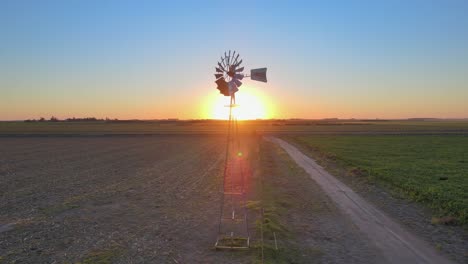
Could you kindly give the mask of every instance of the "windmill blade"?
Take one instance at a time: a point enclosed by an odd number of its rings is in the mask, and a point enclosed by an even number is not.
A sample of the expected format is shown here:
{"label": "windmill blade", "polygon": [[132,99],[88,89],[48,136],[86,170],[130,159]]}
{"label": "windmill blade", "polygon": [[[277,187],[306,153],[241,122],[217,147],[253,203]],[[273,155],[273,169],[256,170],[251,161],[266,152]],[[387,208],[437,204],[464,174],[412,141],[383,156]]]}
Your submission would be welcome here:
{"label": "windmill blade", "polygon": [[235,65],[235,58],[234,60],[236,51],[233,51],[232,57],[230,58],[232,58],[231,62],[232,60],[232,65]]}
{"label": "windmill blade", "polygon": [[238,66],[242,63],[243,60],[242,59],[235,65]]}
{"label": "windmill blade", "polygon": [[221,56],[221,64],[224,66],[226,66],[224,60],[223,56],[222,58]]}
{"label": "windmill blade", "polygon": [[234,78],[240,80],[242,80],[244,77],[244,75],[242,74],[235,74]]}
{"label": "windmill blade", "polygon": [[229,71],[235,71],[236,70],[236,66],[235,65],[231,65],[229,68]]}
{"label": "windmill blade", "polygon": [[217,80],[218,79],[220,78],[223,77],[223,74],[214,74]]}
{"label": "windmill blade", "polygon": [[235,82],[233,80],[228,83],[229,93],[231,95],[238,91],[238,88]]}
{"label": "windmill blade", "polygon": [[224,79],[219,79],[214,82],[219,86],[217,87],[222,87],[228,84],[227,83]]}
{"label": "windmill blade", "polygon": [[237,54],[237,56],[234,61],[234,65],[239,66],[237,65],[238,59],[240,54]]}
{"label": "windmill blade", "polygon": [[216,72],[223,72],[220,68],[216,67]]}
{"label": "windmill blade", "polygon": [[244,67],[242,67],[235,70],[237,72],[242,72],[244,69]]}
{"label": "windmill blade", "polygon": [[226,96],[229,96],[229,91],[226,87],[226,89],[223,89],[218,87],[217,89],[221,92],[220,93]]}
{"label": "windmill blade", "polygon": [[220,92],[222,94],[226,96],[229,96],[229,86],[227,82],[222,78],[221,78],[214,82],[217,84],[217,88]]}
{"label": "windmill blade", "polygon": [[222,64],[218,62],[218,65],[221,70],[225,72],[226,71],[222,65],[220,65]]}
{"label": "windmill blade", "polygon": [[237,86],[235,82],[233,81],[235,80],[232,80],[228,82],[227,83],[230,89],[237,88]]}
{"label": "windmill blade", "polygon": [[242,84],[242,82],[237,79],[235,79],[233,80],[237,87],[240,87]]}

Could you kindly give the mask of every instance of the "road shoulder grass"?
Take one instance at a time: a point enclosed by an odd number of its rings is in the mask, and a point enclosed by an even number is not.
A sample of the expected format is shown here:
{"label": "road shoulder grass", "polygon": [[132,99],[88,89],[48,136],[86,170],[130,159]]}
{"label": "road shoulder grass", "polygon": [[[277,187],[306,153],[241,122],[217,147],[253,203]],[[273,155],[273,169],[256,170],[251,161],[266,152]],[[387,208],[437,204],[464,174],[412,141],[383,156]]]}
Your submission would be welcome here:
{"label": "road shoulder grass", "polygon": [[[271,142],[263,141],[260,145],[258,165],[258,170],[255,176],[255,184],[257,200],[249,203],[250,209],[264,210],[263,223],[260,219],[257,223],[257,232],[263,231],[264,245],[264,263],[375,263],[380,255],[366,237],[359,233],[351,221],[340,212],[331,200],[327,197],[316,183],[280,148]],[[261,264],[261,241],[256,246],[259,250],[259,261]],[[256,237],[261,237],[260,232]]]}

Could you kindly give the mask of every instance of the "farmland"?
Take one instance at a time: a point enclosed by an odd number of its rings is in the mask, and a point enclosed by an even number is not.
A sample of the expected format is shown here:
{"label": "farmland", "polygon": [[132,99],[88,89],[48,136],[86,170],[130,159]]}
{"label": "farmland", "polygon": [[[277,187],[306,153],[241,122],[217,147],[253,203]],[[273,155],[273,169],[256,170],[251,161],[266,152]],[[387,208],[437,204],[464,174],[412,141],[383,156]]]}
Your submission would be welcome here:
{"label": "farmland", "polygon": [[[357,230],[351,221],[286,153],[272,143],[261,139],[261,135],[281,137],[294,144],[351,187],[359,191],[376,188],[378,190],[360,193],[448,256],[462,263],[467,261],[466,216],[467,195],[468,122],[458,121],[340,121],[274,120],[243,121],[239,123],[244,155],[251,169],[248,206],[251,218],[249,223],[252,249],[245,252],[220,252],[213,249],[217,234],[225,144],[226,121],[62,122],[0,122],[0,262],[39,263],[43,262],[74,263],[189,263],[256,263],[262,260],[262,244],[265,263],[377,263],[383,257],[369,239]],[[264,244],[260,243],[263,234]]]}
{"label": "farmland", "polygon": [[[358,233],[314,183],[284,153],[270,143],[258,142],[253,137],[244,137],[245,154],[252,166],[249,197],[250,201],[252,250],[245,252],[220,252],[213,250],[217,229],[225,136],[185,135],[174,136],[156,135],[152,136],[74,137],[1,137],[0,168],[1,177],[0,224],[0,257],[6,262],[36,263],[41,262],[80,263],[148,263],[186,263],[194,260],[198,263],[251,263],[261,260],[260,250],[259,205],[266,209],[264,257],[270,263],[319,263],[326,260],[338,263],[372,263],[377,257],[367,239]],[[274,236],[280,250],[275,250]],[[354,242],[357,238],[362,242],[358,246]],[[310,239],[303,230],[315,238]]]}
{"label": "farmland", "polygon": [[60,263],[94,263],[100,261],[104,263],[152,262],[165,263],[195,259],[217,262],[225,258],[212,250],[216,236],[216,228],[220,199],[219,190],[222,167],[223,137],[160,136],[156,137],[115,137],[111,138],[91,137],[58,138],[54,137],[28,138],[0,138],[0,187],[0,221],[1,225],[0,240],[0,255],[4,261],[39,263],[56,261]]}
{"label": "farmland", "polygon": [[[240,130],[249,133],[253,131],[277,134],[375,134],[383,133],[390,134],[405,134],[409,133],[426,134],[436,133],[453,134],[468,134],[468,120],[447,120],[425,121],[401,120],[386,121],[368,120],[253,120],[251,121],[240,121]],[[224,134],[226,121],[218,120],[185,120],[175,121],[161,120],[159,121],[115,121],[108,122],[104,121],[88,122],[0,122],[0,135],[90,135],[167,134]]]}

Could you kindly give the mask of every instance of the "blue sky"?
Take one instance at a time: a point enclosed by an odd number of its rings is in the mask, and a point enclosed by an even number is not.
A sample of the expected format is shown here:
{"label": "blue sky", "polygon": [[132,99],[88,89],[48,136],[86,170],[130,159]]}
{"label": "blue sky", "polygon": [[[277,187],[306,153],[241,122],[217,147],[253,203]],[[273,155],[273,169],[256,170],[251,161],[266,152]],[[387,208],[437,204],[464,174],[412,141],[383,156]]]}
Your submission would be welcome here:
{"label": "blue sky", "polygon": [[54,115],[61,117],[86,116],[129,118],[162,118],[166,117],[195,118],[205,117],[206,113],[198,111],[205,95],[214,92],[213,68],[221,53],[230,49],[239,50],[247,68],[268,66],[269,84],[246,83],[246,89],[258,89],[276,108],[275,117],[320,118],[324,117],[391,118],[422,116],[447,117],[468,117],[468,1],[285,1],[277,4],[266,1],[190,1],[0,1],[0,86],[0,120],[20,119]]}

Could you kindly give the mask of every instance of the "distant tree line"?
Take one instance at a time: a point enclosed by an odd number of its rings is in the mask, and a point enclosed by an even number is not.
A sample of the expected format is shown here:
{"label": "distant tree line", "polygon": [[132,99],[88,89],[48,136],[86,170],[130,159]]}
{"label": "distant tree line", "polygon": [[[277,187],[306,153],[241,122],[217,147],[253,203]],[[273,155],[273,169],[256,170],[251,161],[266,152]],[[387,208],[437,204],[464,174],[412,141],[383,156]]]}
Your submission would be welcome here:
{"label": "distant tree line", "polygon": [[54,116],[53,116],[49,118],[51,119],[46,119],[43,117],[38,118],[40,119],[28,119],[23,121],[26,122],[89,122],[104,121],[109,122],[116,121],[120,121],[117,119],[110,119],[106,117],[105,119],[100,119],[93,117],[77,118],[73,117],[71,118],[67,118],[63,120],[61,120],[58,118]]}

